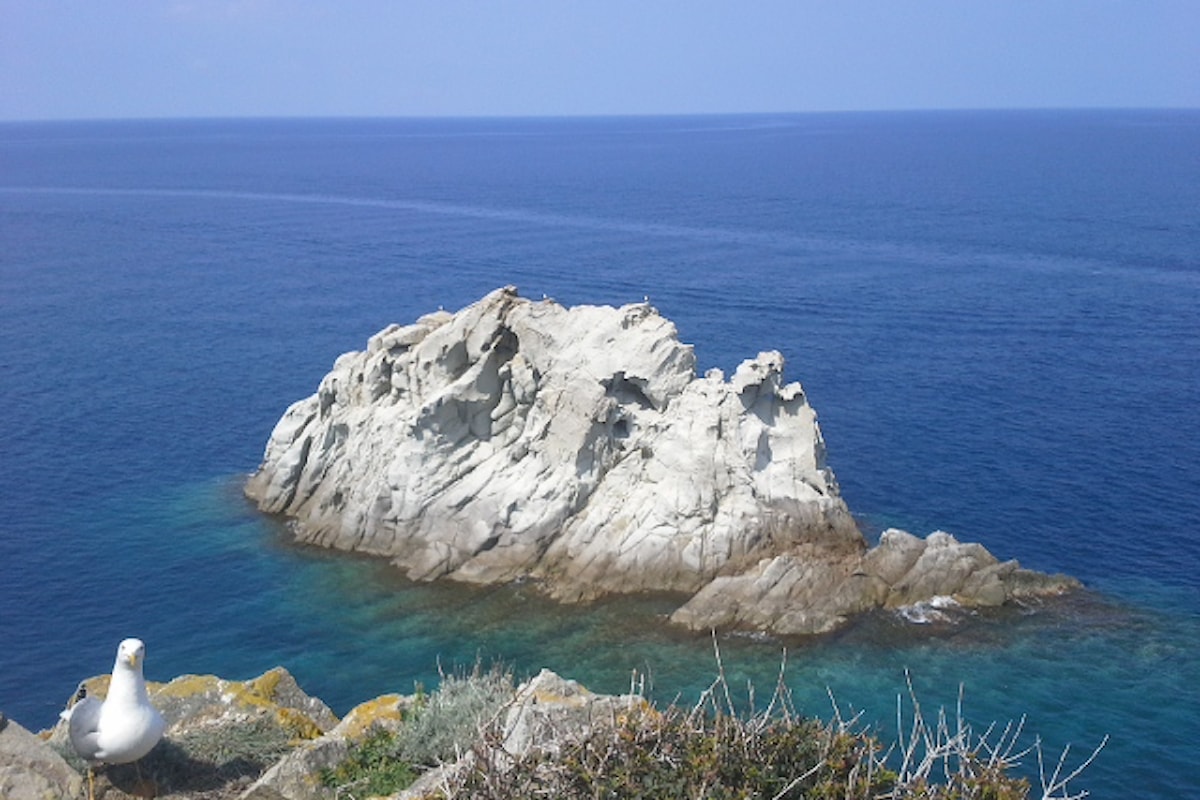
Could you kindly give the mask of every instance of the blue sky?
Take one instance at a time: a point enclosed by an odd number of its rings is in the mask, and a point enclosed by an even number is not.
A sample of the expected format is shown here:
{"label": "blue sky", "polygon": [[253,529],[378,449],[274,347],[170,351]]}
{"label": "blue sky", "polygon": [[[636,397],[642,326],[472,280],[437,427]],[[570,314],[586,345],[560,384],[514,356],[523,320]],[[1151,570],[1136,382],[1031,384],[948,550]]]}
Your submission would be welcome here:
{"label": "blue sky", "polygon": [[0,119],[232,116],[373,116],[649,114],[957,108],[1200,107],[1200,0],[739,0],[274,0],[0,0]]}

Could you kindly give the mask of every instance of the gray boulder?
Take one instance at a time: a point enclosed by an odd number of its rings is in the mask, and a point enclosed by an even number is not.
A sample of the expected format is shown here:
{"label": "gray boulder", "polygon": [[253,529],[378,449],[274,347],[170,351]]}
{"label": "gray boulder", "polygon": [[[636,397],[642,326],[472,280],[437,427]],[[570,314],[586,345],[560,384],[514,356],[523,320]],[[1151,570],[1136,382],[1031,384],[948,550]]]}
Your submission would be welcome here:
{"label": "gray boulder", "polygon": [[0,713],[0,798],[7,800],[67,800],[86,797],[85,784],[80,774],[73,769],[61,755],[42,739]]}

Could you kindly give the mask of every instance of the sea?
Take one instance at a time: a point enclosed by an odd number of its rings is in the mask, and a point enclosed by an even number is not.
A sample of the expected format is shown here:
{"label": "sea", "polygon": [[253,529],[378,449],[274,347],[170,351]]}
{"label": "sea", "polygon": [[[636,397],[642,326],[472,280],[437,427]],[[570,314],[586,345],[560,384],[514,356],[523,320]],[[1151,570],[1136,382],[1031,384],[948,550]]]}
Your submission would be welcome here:
{"label": "sea", "polygon": [[[1073,786],[1101,799],[1194,797],[1200,683],[1200,110],[1040,110],[602,118],[128,120],[0,123],[0,711],[32,730],[50,727],[80,679],[109,671],[120,638],[143,638],[151,681],[194,672],[246,679],[280,664],[339,714],[379,693],[435,687],[440,673],[500,662],[521,678],[547,667],[605,693],[643,683],[656,701],[692,703],[721,671],[742,703],[765,702],[781,671],[798,710],[813,717],[853,716],[886,740],[911,722],[910,685],[927,718],[942,706],[978,730],[1021,722],[1025,744],[1041,743],[1049,773],[1065,749],[1067,770],[1107,743]],[[700,369],[732,370],[762,350],[779,350],[816,409],[842,493],[869,539],[892,526],[924,535],[940,528],[1031,568],[1075,575],[1086,588],[1058,601],[947,617],[877,612],[832,635],[803,639],[679,631],[664,620],[679,597],[639,596],[561,607],[524,585],[485,588],[409,582],[385,562],[294,545],[283,522],[257,512],[240,491],[284,409],[313,392],[340,353],[364,348],[370,334],[440,308],[456,310],[507,284],[566,305],[651,302],[695,349]],[[1040,786],[1032,752],[1021,767]]]}

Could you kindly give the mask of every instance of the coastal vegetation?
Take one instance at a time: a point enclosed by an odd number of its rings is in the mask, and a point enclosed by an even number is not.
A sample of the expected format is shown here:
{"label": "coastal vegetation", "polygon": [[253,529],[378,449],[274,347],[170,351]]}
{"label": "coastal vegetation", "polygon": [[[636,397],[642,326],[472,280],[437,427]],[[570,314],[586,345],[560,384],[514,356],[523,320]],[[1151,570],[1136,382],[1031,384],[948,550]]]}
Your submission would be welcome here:
{"label": "coastal vegetation", "polygon": [[[741,691],[730,685],[715,640],[716,678],[697,697],[658,704],[646,690],[645,677],[634,672],[627,694],[600,694],[547,670],[519,683],[510,668],[500,665],[442,672],[437,688],[408,695],[386,694],[360,704],[338,719],[320,699],[307,695],[282,667],[247,682],[192,675],[147,687],[168,725],[163,740],[140,762],[95,769],[96,796],[111,800],[153,796],[170,800],[452,800],[648,798],[659,800],[1027,800],[1080,800],[1089,794],[1073,786],[1108,741],[1081,758],[1067,749],[1056,759],[1045,759],[1040,739],[1027,740],[1023,720],[977,729],[963,712],[963,691],[954,709],[926,713],[910,680],[906,694],[897,698],[895,723],[881,726],[879,716],[846,715],[830,691],[831,718],[799,711],[788,687],[785,652],[773,690],[760,697],[750,683]],[[0,716],[0,792],[8,800],[46,797],[83,798],[85,767],[66,742],[64,722],[38,736]],[[104,682],[97,677],[88,685],[101,695]]]}
{"label": "coastal vegetation", "polygon": [[633,691],[625,710],[579,718],[559,717],[533,745],[513,752],[511,711],[518,702],[510,675],[500,670],[479,671],[446,677],[438,690],[416,704],[413,714],[395,730],[375,729],[336,768],[323,771],[321,780],[342,799],[394,794],[416,784],[404,797],[443,797],[497,800],[516,798],[639,798],[732,800],[806,798],[910,798],[914,800],[1021,800],[1032,797],[1079,800],[1089,794],[1070,787],[1103,748],[1103,742],[1078,766],[1067,769],[1069,750],[1048,766],[1039,740],[1024,745],[1022,722],[976,730],[963,719],[961,699],[952,717],[943,709],[927,718],[910,683],[908,701],[897,705],[898,736],[888,745],[856,716],[845,717],[834,700],[834,717],[829,722],[803,715],[793,705],[781,668],[779,680],[765,707],[756,707],[753,687],[736,699],[722,671],[696,702],[656,708]]}
{"label": "coastal vegetation", "polygon": [[320,779],[324,785],[339,790],[339,794],[368,796],[392,793],[411,785],[421,772],[458,757],[470,743],[482,724],[491,719],[514,698],[515,690],[512,673],[497,665],[485,671],[478,663],[472,671],[443,674],[438,689],[431,694],[418,690],[409,714],[397,728],[373,727],[362,741],[352,748],[347,758],[337,765],[320,771]]}

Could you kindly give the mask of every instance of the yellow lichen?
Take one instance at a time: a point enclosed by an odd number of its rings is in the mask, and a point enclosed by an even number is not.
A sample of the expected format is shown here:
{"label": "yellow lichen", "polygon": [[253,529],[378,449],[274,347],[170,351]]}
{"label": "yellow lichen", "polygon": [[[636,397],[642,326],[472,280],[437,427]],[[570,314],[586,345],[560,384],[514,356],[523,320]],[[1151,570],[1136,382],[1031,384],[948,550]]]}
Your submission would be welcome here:
{"label": "yellow lichen", "polygon": [[268,671],[261,676],[246,683],[247,690],[267,701],[273,701],[281,681],[286,673],[282,668],[277,667]]}
{"label": "yellow lichen", "polygon": [[[278,683],[278,677],[273,682],[269,679],[265,681],[270,672],[259,678],[248,682],[235,681],[228,684],[227,692],[231,700],[243,706],[259,708],[269,708],[275,704],[271,697]],[[264,693],[264,687],[271,694]],[[261,685],[259,681],[264,681]]]}
{"label": "yellow lichen", "polygon": [[297,739],[308,740],[319,738],[324,732],[309,716],[297,710],[285,707],[279,707],[276,712],[276,717],[281,726]]}
{"label": "yellow lichen", "polygon": [[397,694],[386,694],[358,705],[347,713],[343,721],[343,730],[346,737],[354,742],[362,739],[373,726],[381,722],[399,722],[403,719],[402,696]]}
{"label": "yellow lichen", "polygon": [[575,687],[578,691],[572,694],[565,694],[537,689],[532,693],[536,702],[542,704],[554,704],[573,708],[585,705],[593,694],[591,691],[579,685]]}
{"label": "yellow lichen", "polygon": [[221,680],[212,675],[183,675],[164,685],[149,685],[152,693],[181,698],[202,694],[220,687]]}
{"label": "yellow lichen", "polygon": [[246,709],[272,713],[281,726],[297,739],[314,739],[323,734],[323,729],[309,716],[301,711],[279,706],[275,700],[279,685],[286,673],[282,668],[275,668],[250,681],[227,681],[211,675],[188,675],[177,678],[168,684],[157,687],[154,693],[169,697],[184,698],[216,691],[226,704]]}

